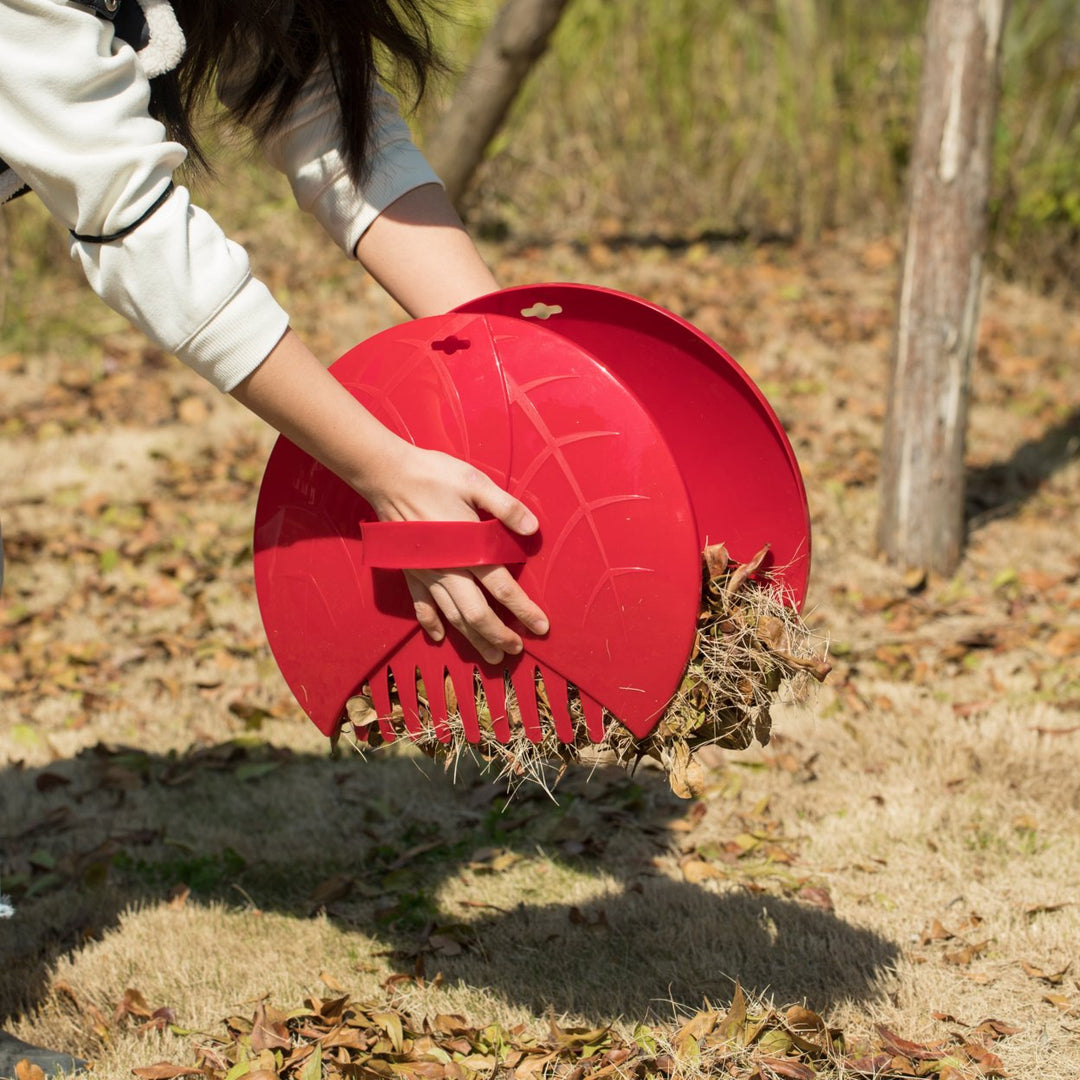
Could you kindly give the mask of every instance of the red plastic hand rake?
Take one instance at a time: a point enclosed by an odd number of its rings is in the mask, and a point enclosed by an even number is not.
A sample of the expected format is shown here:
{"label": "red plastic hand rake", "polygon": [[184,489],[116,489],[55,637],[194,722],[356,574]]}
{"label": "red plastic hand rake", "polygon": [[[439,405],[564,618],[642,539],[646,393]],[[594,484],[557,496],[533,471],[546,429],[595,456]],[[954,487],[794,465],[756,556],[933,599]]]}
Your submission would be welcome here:
{"label": "red plastic hand rake", "polygon": [[[444,676],[452,683],[462,731],[470,743],[481,740],[475,688],[480,684],[497,741],[511,739],[504,679],[509,677],[526,737],[541,740],[535,681],[541,679],[558,739],[574,741],[569,684],[576,688],[590,739],[602,740],[605,709],[640,739],[652,730],[682,678],[692,648],[701,587],[700,553],[709,542],[723,541],[734,560],[745,561],[768,542],[773,568],[794,603],[801,603],[809,566],[809,523],[801,475],[779,421],[747,376],[714,343],[676,316],[628,295],[587,286],[549,285],[504,290],[437,318],[418,320],[373,337],[343,356],[330,370],[380,420],[405,438],[471,462],[532,508],[542,525],[538,536],[522,540],[494,521],[378,523],[365,500],[284,438],[274,447],[260,491],[255,528],[255,579],[264,626],[280,669],[302,707],[324,733],[336,732],[349,699],[367,686],[385,738],[392,739],[391,686],[396,691],[409,735],[422,733],[418,678],[437,738],[451,739]],[[551,633],[539,639],[522,630],[525,651],[488,666],[456,631],[434,644],[419,628],[401,568],[466,566],[505,563],[551,619]]]}

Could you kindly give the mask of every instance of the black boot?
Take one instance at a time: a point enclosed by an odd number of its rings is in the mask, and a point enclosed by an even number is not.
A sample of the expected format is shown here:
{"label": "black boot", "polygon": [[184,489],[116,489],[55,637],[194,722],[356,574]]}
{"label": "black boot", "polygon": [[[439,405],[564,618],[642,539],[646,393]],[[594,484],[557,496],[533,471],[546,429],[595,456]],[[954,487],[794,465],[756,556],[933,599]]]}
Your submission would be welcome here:
{"label": "black boot", "polygon": [[56,1052],[33,1046],[0,1029],[0,1079],[5,1080],[14,1080],[16,1073],[16,1064],[25,1059],[31,1064],[39,1066],[48,1079],[60,1074],[70,1074],[82,1071],[87,1063],[69,1054]]}

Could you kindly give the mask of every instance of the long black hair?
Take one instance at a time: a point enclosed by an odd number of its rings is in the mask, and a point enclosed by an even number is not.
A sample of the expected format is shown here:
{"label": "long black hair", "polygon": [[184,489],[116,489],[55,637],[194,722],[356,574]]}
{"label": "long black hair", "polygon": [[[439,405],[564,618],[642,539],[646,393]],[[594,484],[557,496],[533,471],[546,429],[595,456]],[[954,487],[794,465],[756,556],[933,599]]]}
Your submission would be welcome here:
{"label": "long black hair", "polygon": [[256,72],[232,110],[237,119],[249,125],[257,138],[270,133],[285,118],[310,74],[322,60],[329,63],[341,111],[344,157],[351,176],[358,182],[363,176],[371,137],[371,97],[381,58],[409,79],[417,101],[422,96],[430,73],[442,68],[429,23],[426,0],[173,0],[173,7],[188,44],[178,69],[153,79],[150,112],[165,125],[169,137],[185,146],[196,169],[209,169],[195,132],[195,118],[211,92],[220,59],[240,55]]}

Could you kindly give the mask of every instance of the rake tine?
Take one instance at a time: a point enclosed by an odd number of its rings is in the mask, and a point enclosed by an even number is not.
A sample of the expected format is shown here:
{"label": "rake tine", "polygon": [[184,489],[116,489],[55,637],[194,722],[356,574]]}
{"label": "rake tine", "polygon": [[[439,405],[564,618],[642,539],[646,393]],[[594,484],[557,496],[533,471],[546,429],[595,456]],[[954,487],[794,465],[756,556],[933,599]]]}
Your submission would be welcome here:
{"label": "rake tine", "polygon": [[395,671],[394,676],[399,702],[402,708],[405,727],[410,735],[414,737],[420,737],[423,733],[423,728],[420,717],[416,682],[417,674],[414,666],[408,677],[402,678]]}
{"label": "rake tine", "polygon": [[451,740],[451,732],[448,722],[448,711],[445,693],[444,675],[445,671],[440,664],[437,668],[429,664],[420,667],[420,675],[424,684],[429,712],[436,737],[439,742],[445,744]]}
{"label": "rake tine", "polygon": [[481,741],[481,734],[478,717],[476,696],[478,692],[478,688],[475,683],[474,672],[470,672],[466,686],[461,685],[458,679],[451,676],[454,690],[457,700],[457,708],[465,738],[469,743],[475,745]]}
{"label": "rake tine", "polygon": [[518,708],[526,737],[535,744],[539,744],[544,738],[537,706],[536,668],[520,665],[513,671],[511,678],[516,694]]}
{"label": "rake tine", "polygon": [[369,681],[369,694],[378,719],[380,731],[384,740],[388,742],[394,741],[396,737],[396,732],[391,718],[392,706],[389,688],[389,668],[385,667],[378,670]]}
{"label": "rake tine", "polygon": [[504,745],[510,742],[511,735],[509,722],[507,714],[506,695],[502,671],[498,670],[494,675],[490,675],[481,670],[480,676],[491,719],[493,735],[498,742]]}
{"label": "rake tine", "polygon": [[569,688],[567,682],[560,674],[542,666],[538,666],[546,693],[548,704],[554,724],[556,734],[560,742],[571,745],[575,740],[572,716],[569,709]]}
{"label": "rake tine", "polygon": [[603,709],[601,705],[583,692],[579,692],[579,699],[585,716],[587,732],[590,740],[595,743],[603,742],[605,735]]}

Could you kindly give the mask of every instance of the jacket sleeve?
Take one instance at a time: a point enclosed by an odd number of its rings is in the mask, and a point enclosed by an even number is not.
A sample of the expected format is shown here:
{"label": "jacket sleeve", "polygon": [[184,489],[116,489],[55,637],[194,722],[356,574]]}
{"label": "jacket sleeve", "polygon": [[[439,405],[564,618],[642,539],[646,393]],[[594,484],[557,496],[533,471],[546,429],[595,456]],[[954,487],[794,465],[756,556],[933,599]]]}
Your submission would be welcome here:
{"label": "jacket sleeve", "polygon": [[[391,203],[417,186],[442,183],[417,147],[393,97],[381,88],[377,88],[373,102],[374,115],[372,150],[364,182],[358,186],[350,179],[341,150],[342,140],[339,105],[329,68],[322,64],[310,78],[286,121],[262,143],[267,162],[287,176],[299,207],[314,216],[332,238],[351,258],[364,231]],[[244,73],[236,68],[219,80],[218,95],[227,107],[234,100]]]}
{"label": "jacket sleeve", "polygon": [[[57,0],[0,0],[0,154],[65,227],[84,236],[105,236],[131,226],[162,196],[186,153],[181,146],[167,140],[162,126],[148,115],[149,84],[131,47],[114,38],[112,25],[85,9]],[[156,211],[121,240],[96,244],[72,239],[71,250],[95,292],[153,339],[223,390],[231,390],[264,359],[287,328],[288,319],[264,285],[252,276],[246,252],[227,238],[207,213],[192,205],[187,189],[178,186]]]}

